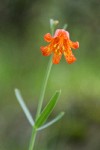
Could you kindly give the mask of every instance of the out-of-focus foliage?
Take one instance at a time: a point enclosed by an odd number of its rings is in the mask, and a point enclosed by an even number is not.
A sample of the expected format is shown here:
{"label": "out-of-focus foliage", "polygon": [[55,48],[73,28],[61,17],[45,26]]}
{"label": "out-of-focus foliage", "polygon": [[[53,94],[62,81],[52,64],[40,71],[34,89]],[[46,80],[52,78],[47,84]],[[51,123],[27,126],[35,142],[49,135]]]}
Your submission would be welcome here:
{"label": "out-of-focus foliage", "polygon": [[43,39],[43,35],[48,32],[50,32],[49,23],[49,18],[58,19],[59,23],[58,28],[62,28],[65,23],[69,24],[67,29],[69,30],[71,39],[74,41],[78,40],[80,43],[80,48],[75,53],[77,60],[76,64],[68,65],[63,58],[59,65],[54,65],[49,79],[48,86],[45,97],[45,104],[55,91],[55,90],[62,89],[62,95],[56,108],[50,119],[56,115],[60,111],[64,110],[66,113],[62,120],[51,127],[42,131],[37,138],[36,149],[39,150],[63,150],[99,150],[100,148],[100,108],[100,59],[100,47],[99,43],[100,35],[100,20],[99,16],[100,12],[100,1],[98,0],[50,0],[51,1],[43,0],[1,0],[0,3],[0,150],[24,150],[28,149],[29,140],[31,132],[31,128],[26,119],[19,105],[16,100],[14,93],[14,88],[19,88],[22,92],[22,94],[34,117],[36,111],[40,89],[45,72],[49,57],[43,57],[40,51],[40,46],[45,44]]}

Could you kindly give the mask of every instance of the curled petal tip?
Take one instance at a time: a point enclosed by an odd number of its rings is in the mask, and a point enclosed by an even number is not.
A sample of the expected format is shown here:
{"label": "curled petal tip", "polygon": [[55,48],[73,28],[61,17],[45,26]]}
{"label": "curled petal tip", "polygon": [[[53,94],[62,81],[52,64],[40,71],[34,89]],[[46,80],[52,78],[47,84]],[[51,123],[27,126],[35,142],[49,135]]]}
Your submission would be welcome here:
{"label": "curled petal tip", "polygon": [[71,48],[75,49],[79,48],[79,42],[78,41],[74,42],[70,41],[70,44]]}
{"label": "curled petal tip", "polygon": [[65,53],[65,58],[69,65],[70,64],[71,64],[75,62],[76,61],[76,57],[73,55],[71,51],[69,51],[70,53],[69,54]]}
{"label": "curled petal tip", "polygon": [[77,42],[79,41],[75,42],[75,49],[79,48],[79,42]]}
{"label": "curled petal tip", "polygon": [[68,64],[71,64],[75,62],[76,60],[75,56],[74,58],[67,60]]}
{"label": "curled petal tip", "polygon": [[49,56],[51,53],[51,52],[48,47],[49,46],[43,46],[45,47],[41,46],[40,48],[43,55],[45,56]]}
{"label": "curled petal tip", "polygon": [[53,64],[59,64],[60,60],[62,56],[62,54],[58,55],[60,54],[54,54],[53,58],[52,62],[53,60]]}
{"label": "curled petal tip", "polygon": [[52,38],[51,34],[49,33],[48,33],[44,35],[44,40],[47,42],[51,42]]}
{"label": "curled petal tip", "polygon": [[73,47],[74,45],[74,49],[80,48],[79,47],[79,42],[77,41],[78,42],[74,42]]}

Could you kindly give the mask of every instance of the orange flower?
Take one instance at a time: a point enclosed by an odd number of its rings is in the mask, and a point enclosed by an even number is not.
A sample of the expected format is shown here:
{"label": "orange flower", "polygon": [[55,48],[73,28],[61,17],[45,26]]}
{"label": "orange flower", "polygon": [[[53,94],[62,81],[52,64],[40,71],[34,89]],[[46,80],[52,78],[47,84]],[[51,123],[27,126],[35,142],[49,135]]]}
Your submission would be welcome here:
{"label": "orange flower", "polygon": [[50,33],[45,34],[44,39],[45,41],[51,43],[47,46],[42,46],[41,49],[42,53],[44,56],[48,56],[53,53],[53,62],[54,64],[58,64],[62,56],[62,54],[64,54],[66,61],[70,64],[74,62],[75,60],[76,62],[76,59],[71,50],[71,48],[75,49],[79,48],[79,42],[73,42],[70,40],[68,31],[66,31],[63,29],[57,29],[54,35],[54,37],[53,35],[52,37]]}

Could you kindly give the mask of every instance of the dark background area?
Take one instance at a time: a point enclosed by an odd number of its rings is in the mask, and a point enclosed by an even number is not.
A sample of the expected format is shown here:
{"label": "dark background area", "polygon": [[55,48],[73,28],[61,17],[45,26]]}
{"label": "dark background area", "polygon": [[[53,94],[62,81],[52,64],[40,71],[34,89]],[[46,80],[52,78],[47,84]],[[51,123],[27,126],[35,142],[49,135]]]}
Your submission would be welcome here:
{"label": "dark background area", "polygon": [[35,146],[36,150],[76,150],[100,150],[100,42],[100,1],[98,0],[49,0],[51,1],[45,0],[1,0],[0,3],[0,150],[27,150],[28,148],[31,132],[31,128],[26,118],[15,97],[14,90],[16,88],[20,89],[25,101],[34,117],[35,115],[41,86],[47,65],[49,57],[43,57],[40,51],[40,46],[45,45],[43,37],[45,33],[50,32],[49,23],[49,19],[52,18],[60,21],[58,28],[62,28],[65,23],[69,24],[67,30],[68,30],[72,41],[79,41],[81,47],[76,51],[74,53],[78,61],[71,65],[67,64],[63,58],[59,65],[53,65],[45,96],[44,106],[53,94],[54,94],[55,90],[61,89],[62,93],[58,103],[50,118],[51,119],[61,111],[65,111],[65,115],[60,121],[48,128],[38,134],[36,144]]}

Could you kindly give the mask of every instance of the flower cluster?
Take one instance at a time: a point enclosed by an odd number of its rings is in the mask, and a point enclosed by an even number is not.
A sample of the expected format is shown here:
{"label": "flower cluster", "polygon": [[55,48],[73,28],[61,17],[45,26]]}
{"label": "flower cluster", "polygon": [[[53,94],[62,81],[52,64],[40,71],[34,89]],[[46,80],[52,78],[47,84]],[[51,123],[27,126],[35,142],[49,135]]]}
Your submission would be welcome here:
{"label": "flower cluster", "polygon": [[44,39],[46,42],[50,43],[50,44],[46,46],[42,46],[41,49],[43,55],[46,56],[50,56],[48,55],[53,54],[53,58],[52,60],[54,64],[58,64],[59,63],[62,56],[62,54],[64,54],[66,61],[70,64],[76,61],[76,59],[72,52],[71,48],[75,49],[79,48],[79,42],[75,41],[77,42],[73,42],[70,40],[69,33],[70,32],[63,30],[65,29],[57,29],[55,32],[54,36],[50,36],[52,35],[49,33],[45,34]]}

